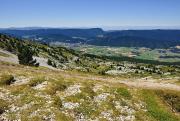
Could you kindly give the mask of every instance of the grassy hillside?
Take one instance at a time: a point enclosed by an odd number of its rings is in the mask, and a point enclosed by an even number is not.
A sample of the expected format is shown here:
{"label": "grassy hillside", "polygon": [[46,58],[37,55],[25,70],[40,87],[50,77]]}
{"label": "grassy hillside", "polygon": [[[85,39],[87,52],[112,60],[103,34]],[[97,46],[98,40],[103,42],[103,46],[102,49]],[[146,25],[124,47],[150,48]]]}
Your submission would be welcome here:
{"label": "grassy hillside", "polygon": [[[0,103],[0,119],[11,120],[34,121],[51,120],[59,121],[90,120],[109,121],[113,120],[122,121],[120,120],[131,121],[180,121],[179,108],[179,104],[178,100],[180,99],[178,91],[173,91],[163,90],[164,93],[160,90],[145,89],[133,87],[129,87],[123,84],[117,82],[111,81],[106,82],[100,79],[105,77],[92,74],[68,71],[58,71],[52,70],[45,68],[28,67],[20,65],[13,64],[0,62]],[[173,97],[175,96],[176,101],[174,106],[168,105],[169,99],[164,95],[168,95]],[[106,77],[110,80],[113,79],[110,77]],[[172,107],[174,111],[172,113]]]}
{"label": "grassy hillside", "polygon": [[[180,110],[179,103],[180,97],[179,93],[180,89],[178,85],[180,78],[179,79],[180,70],[179,66],[171,65],[157,65],[124,61],[116,61],[111,58],[105,58],[105,56],[86,55],[73,50],[62,47],[54,47],[43,44],[25,40],[21,40],[0,34],[0,49],[1,47],[0,56],[0,120],[8,120],[12,121],[16,120],[25,121],[87,121],[165,121],[180,121]],[[37,57],[46,59],[48,64],[54,68],[51,69],[42,66],[36,67],[21,65],[12,61],[5,61],[13,56],[15,57],[19,53],[18,49],[20,43],[29,48],[34,52],[34,57]]]}
{"label": "grassy hillside", "polygon": [[[159,77],[175,77],[179,75],[180,74],[179,63],[179,62],[174,63],[166,62],[162,62],[150,60],[145,60],[133,58],[122,56],[123,57],[100,55],[96,55],[96,53],[94,52],[95,55],[91,54],[82,53],[81,51],[77,51],[63,47],[49,46],[48,45],[35,42],[26,40],[21,40],[6,35],[0,34],[0,48],[1,48],[17,55],[19,52],[18,53],[18,48],[21,44],[30,48],[34,52],[34,56],[38,57],[42,60],[46,60],[44,63],[48,64],[53,67],[58,69],[79,71],[104,75],[112,75],[123,76],[130,75],[130,77],[144,77],[148,76]],[[1,54],[2,57],[7,57],[6,60],[8,59],[7,54],[2,51]],[[157,65],[159,66],[155,66],[155,64]]]}
{"label": "grassy hillside", "polygon": [[51,61],[50,65],[57,68],[71,69],[72,70],[74,69],[84,71],[94,71],[92,67],[98,63],[104,62],[102,61],[104,60],[97,59],[93,60],[89,57],[85,56],[80,53],[73,50],[62,47],[51,47],[45,44],[41,44],[36,42],[24,40],[20,40],[16,38],[13,38],[9,36],[3,35],[1,33],[0,38],[0,46],[1,48],[13,53],[18,54],[18,46],[21,44],[25,45],[23,46],[28,46],[34,52],[34,56],[45,58]]}

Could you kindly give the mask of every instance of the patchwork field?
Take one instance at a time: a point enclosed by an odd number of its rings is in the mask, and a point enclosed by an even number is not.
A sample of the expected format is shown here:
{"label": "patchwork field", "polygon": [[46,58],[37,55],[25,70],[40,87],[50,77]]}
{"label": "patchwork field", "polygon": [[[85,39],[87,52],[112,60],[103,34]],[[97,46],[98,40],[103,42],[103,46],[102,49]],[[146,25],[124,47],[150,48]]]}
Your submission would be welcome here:
{"label": "patchwork field", "polygon": [[124,47],[109,47],[101,46],[85,45],[82,45],[73,47],[75,49],[79,51],[81,51],[85,53],[93,54],[97,55],[114,56],[122,56],[136,58],[138,59],[153,60],[165,62],[179,62],[180,60],[180,56],[179,51],[180,51],[179,47],[177,47],[166,49],[156,49],[142,48]]}

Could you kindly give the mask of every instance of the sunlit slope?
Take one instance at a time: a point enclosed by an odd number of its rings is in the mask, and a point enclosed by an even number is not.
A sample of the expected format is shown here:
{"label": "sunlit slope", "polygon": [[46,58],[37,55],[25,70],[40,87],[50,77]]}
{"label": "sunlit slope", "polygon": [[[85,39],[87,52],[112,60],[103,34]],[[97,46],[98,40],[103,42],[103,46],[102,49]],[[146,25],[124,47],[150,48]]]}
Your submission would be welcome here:
{"label": "sunlit slope", "polygon": [[[122,121],[120,120],[131,121],[139,120],[142,121],[146,120],[149,121],[155,120],[166,121],[179,121],[179,91],[173,91],[163,90],[163,92],[156,89],[150,89],[148,90],[140,88],[132,87],[127,86],[118,82],[108,81],[103,80],[104,76],[100,76],[77,72],[67,71],[59,71],[52,70],[45,68],[39,67],[41,68],[23,66],[14,64],[5,63],[1,62],[0,65],[1,70],[0,71],[0,109],[1,113],[0,118],[7,120],[18,120],[18,119],[26,121],[29,120],[57,120],[61,121],[74,120],[115,120]],[[106,77],[110,80],[111,80],[111,77]]]}

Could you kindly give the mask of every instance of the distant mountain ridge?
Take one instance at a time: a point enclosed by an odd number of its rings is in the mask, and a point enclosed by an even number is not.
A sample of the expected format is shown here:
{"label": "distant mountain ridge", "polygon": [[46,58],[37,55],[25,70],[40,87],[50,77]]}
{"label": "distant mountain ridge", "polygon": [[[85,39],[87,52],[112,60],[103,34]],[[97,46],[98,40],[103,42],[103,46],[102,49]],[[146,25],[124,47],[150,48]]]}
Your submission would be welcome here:
{"label": "distant mountain ridge", "polygon": [[0,32],[11,34],[13,34],[17,36],[22,36],[33,35],[54,34],[61,34],[67,36],[73,37],[74,36],[89,37],[93,37],[99,34],[103,34],[104,32],[103,30],[99,28],[85,29],[60,29],[52,28],[54,29],[49,28],[51,29],[35,29],[25,30],[9,29],[1,30]]}
{"label": "distant mountain ridge", "polygon": [[31,39],[41,41],[48,43],[53,42],[77,43],[81,43],[94,45],[103,46],[110,46],[123,47],[121,46],[130,47],[138,47],[159,48],[167,48],[175,46],[180,45],[180,30],[162,30],[158,29],[154,30],[126,30],[104,31],[103,29],[99,28],[93,28],[85,29],[87,28],[82,29],[82,28],[78,29],[72,28],[67,29],[51,28],[35,28],[29,29],[31,28],[23,30],[24,29],[2,29],[1,28],[0,33],[3,33],[15,36],[17,37]]}

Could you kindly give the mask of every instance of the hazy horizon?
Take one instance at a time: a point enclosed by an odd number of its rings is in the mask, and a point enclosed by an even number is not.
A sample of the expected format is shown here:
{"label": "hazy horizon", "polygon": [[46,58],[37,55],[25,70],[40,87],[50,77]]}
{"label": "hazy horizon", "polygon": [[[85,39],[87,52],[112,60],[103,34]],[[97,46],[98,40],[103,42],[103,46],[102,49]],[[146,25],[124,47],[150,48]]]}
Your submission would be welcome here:
{"label": "hazy horizon", "polygon": [[12,27],[0,27],[0,29],[42,29],[40,28],[45,29],[85,29],[96,28],[100,28],[104,30],[145,30],[160,29],[166,29],[164,30],[168,29],[166,30],[171,29],[180,29],[180,26],[93,26],[85,27],[81,26],[71,27],[70,26],[68,27],[64,26],[60,27],[55,27],[39,26],[29,26],[17,27],[19,26],[15,27],[14,26]]}

